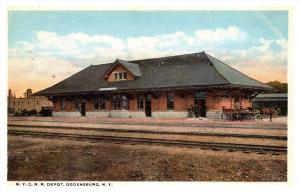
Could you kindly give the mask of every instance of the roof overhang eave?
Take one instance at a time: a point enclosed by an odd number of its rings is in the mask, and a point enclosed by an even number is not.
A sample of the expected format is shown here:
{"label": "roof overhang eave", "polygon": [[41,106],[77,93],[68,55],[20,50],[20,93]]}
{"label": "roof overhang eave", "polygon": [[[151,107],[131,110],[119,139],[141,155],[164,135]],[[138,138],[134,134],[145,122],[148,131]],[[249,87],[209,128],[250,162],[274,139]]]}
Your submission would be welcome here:
{"label": "roof overhang eave", "polygon": [[145,91],[170,90],[174,90],[197,89],[204,89],[219,88],[217,89],[226,88],[233,88],[248,89],[256,91],[261,91],[259,92],[265,91],[272,90],[267,88],[262,87],[248,86],[242,85],[222,84],[217,84],[215,85],[198,85],[184,86],[164,87],[149,87],[145,88],[127,89],[120,89],[108,91],[89,91],[73,92],[45,93],[39,93],[39,92],[32,94],[35,96],[46,96],[44,97],[59,96],[78,95],[92,94],[96,94],[103,93],[103,94],[108,93],[130,92],[141,92]]}

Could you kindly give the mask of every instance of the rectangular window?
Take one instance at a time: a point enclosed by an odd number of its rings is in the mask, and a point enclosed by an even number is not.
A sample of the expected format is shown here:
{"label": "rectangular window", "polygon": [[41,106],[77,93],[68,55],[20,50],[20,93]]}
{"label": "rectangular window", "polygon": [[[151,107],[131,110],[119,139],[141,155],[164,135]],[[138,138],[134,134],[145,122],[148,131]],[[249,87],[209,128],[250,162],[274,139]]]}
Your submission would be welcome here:
{"label": "rectangular window", "polygon": [[233,109],[241,109],[241,102],[239,97],[234,97],[233,100],[233,106],[234,104]]}
{"label": "rectangular window", "polygon": [[118,73],[119,77],[119,81],[120,80],[124,79],[121,77],[123,76],[122,73]]}
{"label": "rectangular window", "polygon": [[75,103],[75,109],[78,110],[79,108],[79,103],[78,99],[75,98],[74,105]]}
{"label": "rectangular window", "polygon": [[95,99],[94,102],[94,110],[101,110],[105,109],[105,100],[102,98],[98,99]]}
{"label": "rectangular window", "polygon": [[126,80],[127,78],[127,72],[114,72],[114,79],[117,80]]}
{"label": "rectangular window", "polygon": [[126,109],[127,111],[128,107],[128,100],[126,96],[124,94],[122,97],[122,109]]}
{"label": "rectangular window", "polygon": [[105,102],[104,98],[100,98],[99,101],[100,105],[100,109],[105,109]]}
{"label": "rectangular window", "polygon": [[167,97],[167,110],[174,110],[174,94],[168,94]]}
{"label": "rectangular window", "polygon": [[65,105],[64,98],[61,98],[60,104],[60,108],[61,110],[65,110]]}
{"label": "rectangular window", "polygon": [[94,110],[100,110],[100,108],[99,101],[98,100],[94,100]]}
{"label": "rectangular window", "polygon": [[144,108],[144,100],[143,96],[140,96],[137,101],[138,103],[137,102],[138,106],[139,111],[140,110]]}
{"label": "rectangular window", "polygon": [[122,95],[114,95],[113,98],[113,109],[116,110],[124,109],[128,109],[128,100],[126,96],[124,95],[120,96]]}
{"label": "rectangular window", "polygon": [[123,74],[123,79],[126,80],[127,78],[127,73],[125,71]]}
{"label": "rectangular window", "polygon": [[121,109],[121,99],[119,95],[114,95],[113,98],[113,108],[114,110],[118,110]]}

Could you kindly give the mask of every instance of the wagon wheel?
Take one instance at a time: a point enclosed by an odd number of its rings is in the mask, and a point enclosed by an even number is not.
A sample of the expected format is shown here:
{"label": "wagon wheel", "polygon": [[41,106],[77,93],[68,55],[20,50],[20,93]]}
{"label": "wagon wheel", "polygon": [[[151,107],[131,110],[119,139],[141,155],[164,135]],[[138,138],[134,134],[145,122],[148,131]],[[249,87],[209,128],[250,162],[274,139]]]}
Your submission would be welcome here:
{"label": "wagon wheel", "polygon": [[226,119],[230,121],[234,120],[233,119],[233,118],[232,114],[226,114]]}
{"label": "wagon wheel", "polygon": [[263,120],[263,116],[260,114],[256,114],[254,118],[256,120],[261,120],[262,121]]}
{"label": "wagon wheel", "polygon": [[222,113],[221,115],[221,119],[226,120],[226,113]]}
{"label": "wagon wheel", "polygon": [[245,119],[248,120],[254,120],[254,115],[252,114],[246,114]]}

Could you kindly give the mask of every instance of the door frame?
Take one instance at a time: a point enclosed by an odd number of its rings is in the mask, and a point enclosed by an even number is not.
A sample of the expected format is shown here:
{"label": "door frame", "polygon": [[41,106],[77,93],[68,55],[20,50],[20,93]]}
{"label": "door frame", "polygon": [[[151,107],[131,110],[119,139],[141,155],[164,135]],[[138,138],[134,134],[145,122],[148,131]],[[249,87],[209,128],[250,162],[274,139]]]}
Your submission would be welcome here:
{"label": "door frame", "polygon": [[86,102],[81,102],[80,105],[80,112],[81,116],[86,116]]}
{"label": "door frame", "polygon": [[151,117],[152,115],[151,100],[152,98],[150,94],[149,94],[145,96],[145,113],[146,117]]}
{"label": "door frame", "polygon": [[196,111],[196,107],[195,107],[197,103],[198,109],[198,113],[200,114],[196,117],[206,117],[206,98],[205,93],[198,92],[198,93],[197,95],[197,91],[194,97],[194,107]]}

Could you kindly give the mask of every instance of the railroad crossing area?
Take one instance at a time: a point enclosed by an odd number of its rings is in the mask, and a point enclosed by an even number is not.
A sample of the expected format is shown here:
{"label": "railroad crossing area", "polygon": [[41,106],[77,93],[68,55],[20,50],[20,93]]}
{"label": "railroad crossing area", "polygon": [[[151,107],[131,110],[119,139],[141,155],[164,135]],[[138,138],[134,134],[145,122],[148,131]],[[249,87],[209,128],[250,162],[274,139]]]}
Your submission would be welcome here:
{"label": "railroad crossing area", "polygon": [[259,122],[246,122],[248,121],[233,122],[206,120],[199,120],[183,119],[179,120],[155,119],[123,119],[101,118],[54,118],[32,117],[28,118],[24,117],[20,118],[13,117],[8,119],[8,134],[11,135],[37,137],[59,139],[86,140],[90,140],[100,142],[112,142],[122,144],[162,145],[198,148],[212,150],[242,151],[246,153],[252,152],[261,153],[270,153],[275,155],[285,153],[287,153],[287,124],[286,119],[275,119],[271,122],[267,121]]}

